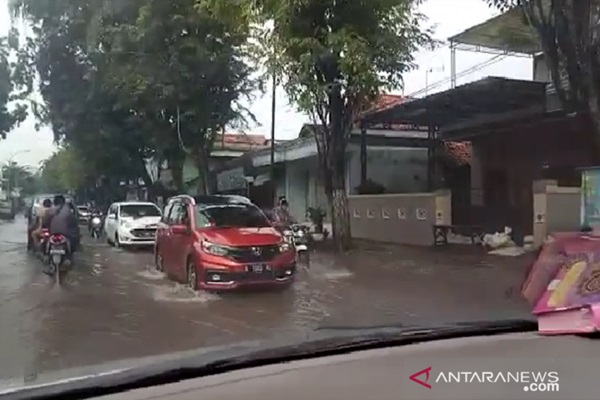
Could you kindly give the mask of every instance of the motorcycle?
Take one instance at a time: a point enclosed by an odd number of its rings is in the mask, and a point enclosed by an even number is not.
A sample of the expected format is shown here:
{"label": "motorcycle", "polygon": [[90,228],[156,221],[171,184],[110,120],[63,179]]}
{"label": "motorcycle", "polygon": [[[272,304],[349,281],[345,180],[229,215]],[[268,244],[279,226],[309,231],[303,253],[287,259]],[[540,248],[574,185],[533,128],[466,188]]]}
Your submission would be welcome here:
{"label": "motorcycle", "polygon": [[101,215],[95,214],[91,217],[90,223],[90,227],[89,228],[91,237],[97,240],[102,236],[102,227],[103,227]]}
{"label": "motorcycle", "polygon": [[284,230],[283,234],[286,241],[292,245],[296,251],[298,261],[303,261],[308,268],[310,266],[310,262],[308,246],[309,236],[308,227],[300,224],[294,224],[288,229]]}
{"label": "motorcycle", "polygon": [[66,267],[71,265],[71,261],[69,257],[71,253],[70,244],[67,238],[61,234],[54,234],[49,236],[47,244],[47,251],[50,269],[49,270],[49,275],[55,276],[57,282],[60,283],[61,273],[65,272]]}
{"label": "motorcycle", "polygon": [[48,230],[47,229],[43,229],[39,240],[38,247],[34,251],[39,252],[39,256],[42,261],[44,264],[48,264],[49,260],[47,252],[46,252],[50,235]]}

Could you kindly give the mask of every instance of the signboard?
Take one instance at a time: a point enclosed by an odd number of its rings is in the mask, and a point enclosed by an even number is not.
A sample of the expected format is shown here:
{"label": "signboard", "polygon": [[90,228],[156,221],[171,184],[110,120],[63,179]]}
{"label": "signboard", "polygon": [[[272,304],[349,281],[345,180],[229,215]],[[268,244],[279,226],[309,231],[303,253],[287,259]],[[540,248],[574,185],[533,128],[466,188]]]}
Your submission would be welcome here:
{"label": "signboard", "polygon": [[589,227],[597,229],[600,229],[600,168],[595,168],[593,169],[587,169],[582,171],[581,188],[581,209],[580,213],[581,221],[581,226]]}

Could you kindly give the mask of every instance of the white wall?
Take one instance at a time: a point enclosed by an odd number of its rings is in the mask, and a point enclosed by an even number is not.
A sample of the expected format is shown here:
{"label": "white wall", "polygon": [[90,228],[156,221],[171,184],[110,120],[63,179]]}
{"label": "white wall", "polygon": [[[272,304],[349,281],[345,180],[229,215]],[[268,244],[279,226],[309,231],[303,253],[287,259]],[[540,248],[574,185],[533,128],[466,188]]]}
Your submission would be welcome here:
{"label": "white wall", "polygon": [[[427,191],[427,149],[421,149],[380,147],[368,147],[367,152],[367,177],[385,186],[387,193],[414,193]],[[359,145],[350,147],[349,188],[350,194],[356,194],[356,187],[360,184],[361,178],[360,151]]]}
{"label": "white wall", "polygon": [[[389,148],[377,148],[369,147],[367,154],[367,167],[368,177],[384,185],[387,193],[411,193],[427,191],[427,150],[423,149]],[[306,219],[306,208],[311,207],[321,207],[329,214],[323,183],[319,174],[317,156],[293,161],[286,162],[286,179],[278,182],[277,189],[278,195],[285,193],[290,203],[291,212],[296,219],[302,221]],[[354,194],[356,186],[360,184],[360,151],[358,146],[351,145],[347,154],[348,168],[347,188],[350,194]]]}

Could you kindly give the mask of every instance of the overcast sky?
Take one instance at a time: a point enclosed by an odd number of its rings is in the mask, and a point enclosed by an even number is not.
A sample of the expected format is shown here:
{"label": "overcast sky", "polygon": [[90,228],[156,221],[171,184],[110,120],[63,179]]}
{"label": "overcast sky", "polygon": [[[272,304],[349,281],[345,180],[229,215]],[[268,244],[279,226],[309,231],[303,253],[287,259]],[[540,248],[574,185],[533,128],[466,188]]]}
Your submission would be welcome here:
{"label": "overcast sky", "polygon": [[[483,0],[428,0],[422,7],[422,12],[429,17],[429,23],[436,26],[436,38],[443,40],[472,26],[482,22],[496,15],[497,11],[488,8]],[[44,127],[36,132],[33,118],[30,118],[8,135],[7,139],[0,142],[0,164],[11,158],[22,164],[36,166],[43,160],[51,155],[55,149],[53,143],[50,127]],[[428,81],[430,85],[436,82],[442,81],[450,76],[450,50],[445,46],[433,52],[424,52],[416,56],[419,69],[406,75],[404,94],[409,95],[423,89]],[[507,57],[485,68],[457,80],[458,85],[489,76],[502,76],[519,79],[532,79],[532,60],[523,58]],[[291,139],[297,136],[300,128],[307,120],[306,116],[295,111],[295,107],[289,104],[284,93],[280,90],[277,97],[276,138],[281,139]],[[250,108],[257,118],[261,125],[255,127],[247,132],[270,135],[270,96],[265,96],[253,102]],[[462,51],[457,53],[457,74],[493,57],[489,54],[482,54]],[[5,35],[10,25],[10,19],[7,9],[7,0],[0,0],[0,35]],[[450,84],[445,84],[430,91],[430,93],[447,89]]]}

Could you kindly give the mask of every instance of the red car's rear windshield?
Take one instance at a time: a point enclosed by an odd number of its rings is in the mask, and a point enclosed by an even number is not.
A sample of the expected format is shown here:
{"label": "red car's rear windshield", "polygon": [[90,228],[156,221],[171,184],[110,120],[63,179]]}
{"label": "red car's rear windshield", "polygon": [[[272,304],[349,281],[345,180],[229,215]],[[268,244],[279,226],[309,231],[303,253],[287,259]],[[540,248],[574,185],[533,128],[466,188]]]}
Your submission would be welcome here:
{"label": "red car's rear windshield", "polygon": [[227,203],[229,204],[196,205],[196,223],[197,227],[264,227],[272,226],[263,213],[256,206],[249,204]]}

